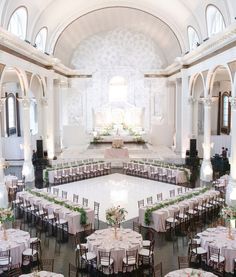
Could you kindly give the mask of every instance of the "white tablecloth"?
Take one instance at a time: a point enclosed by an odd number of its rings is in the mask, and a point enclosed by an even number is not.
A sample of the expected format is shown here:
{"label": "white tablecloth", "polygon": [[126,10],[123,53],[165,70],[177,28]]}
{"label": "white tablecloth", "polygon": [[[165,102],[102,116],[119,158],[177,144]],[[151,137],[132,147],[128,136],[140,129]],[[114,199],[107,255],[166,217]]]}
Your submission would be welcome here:
{"label": "white tablecloth", "polygon": [[235,239],[233,240],[229,239],[228,236],[228,228],[219,226],[220,227],[214,228],[209,228],[203,232],[198,234],[200,236],[201,240],[201,245],[204,249],[208,250],[208,246],[211,245],[220,248],[221,254],[221,255],[225,257],[225,271],[228,272],[233,272],[234,265],[234,261],[233,261],[236,257],[236,229],[232,229],[232,233],[233,233]]}
{"label": "white tablecloth", "polygon": [[106,150],[105,148],[104,157],[106,159],[125,159],[129,158],[129,153],[127,148],[107,148]]}
{"label": "white tablecloth", "polygon": [[44,271],[40,271],[38,272],[34,272],[27,274],[23,274],[19,276],[21,277],[63,277],[64,275],[52,272]]}
{"label": "white tablecloth", "polygon": [[180,202],[174,205],[171,205],[165,208],[160,209],[152,212],[152,217],[153,221],[150,226],[146,226],[144,219],[145,219],[145,213],[146,209],[151,207],[152,206],[147,206],[139,208],[139,222],[140,222],[142,226],[150,227],[154,229],[158,232],[165,232],[165,220],[169,217],[173,217],[175,211],[179,211],[182,212],[184,208],[184,207],[188,207],[191,209],[194,203],[198,203],[201,204],[203,199],[209,199],[214,196],[219,194],[219,192],[214,190],[210,190],[205,193],[200,195]]}
{"label": "white tablecloth", "polygon": [[87,238],[88,246],[89,251],[95,252],[98,258],[98,251],[101,250],[111,251],[111,257],[114,261],[114,268],[115,274],[122,270],[122,261],[126,254],[126,250],[137,249],[139,250],[142,246],[142,236],[138,233],[130,229],[118,229],[118,239],[115,239],[114,232],[114,228],[108,228],[110,229],[99,230],[94,233]]}
{"label": "white tablecloth", "polygon": [[30,246],[30,234],[27,232],[21,230],[15,229],[8,229],[6,230],[7,234],[7,240],[4,240],[3,235],[3,231],[0,231],[0,250],[4,251],[10,249],[10,254],[12,258],[12,264],[21,264],[22,260],[22,254],[24,250]]}
{"label": "white tablecloth", "polygon": [[[25,199],[29,200],[31,204],[38,204],[41,208],[43,207],[48,209],[49,214],[53,214],[53,210],[59,212],[60,219],[66,219],[68,222],[68,232],[71,234],[75,234],[84,230],[82,225],[80,223],[80,219],[81,215],[79,212],[73,211],[62,206],[51,202],[41,197],[38,197],[33,195],[28,192],[18,192],[17,197],[21,196]],[[92,226],[94,226],[94,210],[84,207],[85,210],[87,215],[87,223],[92,223]],[[68,204],[72,205],[79,206],[74,203],[62,199],[56,198],[57,199],[62,201],[66,201]]]}
{"label": "white tablecloth", "polygon": [[164,276],[167,277],[198,277],[217,277],[217,276],[210,272],[208,272],[200,270],[189,268],[185,268],[187,269],[183,269],[170,272]]}

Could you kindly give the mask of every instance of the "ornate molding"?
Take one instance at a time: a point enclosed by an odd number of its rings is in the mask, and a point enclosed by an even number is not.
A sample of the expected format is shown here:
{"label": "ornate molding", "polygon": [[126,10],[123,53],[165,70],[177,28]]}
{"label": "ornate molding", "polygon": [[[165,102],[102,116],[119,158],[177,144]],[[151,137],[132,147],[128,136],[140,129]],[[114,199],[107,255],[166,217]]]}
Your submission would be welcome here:
{"label": "ornate molding", "polygon": [[43,106],[48,106],[48,99],[46,98],[41,98],[40,101]]}
{"label": "ornate molding", "polygon": [[0,98],[0,112],[3,111],[6,99],[7,98]]}
{"label": "ornate molding", "polygon": [[191,96],[188,98],[188,104],[191,105],[195,103],[196,101],[196,99]]}
{"label": "ornate molding", "polygon": [[232,109],[236,110],[236,97],[230,97],[229,99]]}
{"label": "ornate molding", "polygon": [[18,99],[22,105],[23,108],[25,109],[29,109],[30,107],[30,99],[26,98],[19,99],[18,97]]}
{"label": "ornate molding", "polygon": [[213,103],[212,98],[208,97],[205,98],[203,98],[203,100],[204,106],[209,107],[211,107],[212,101]]}

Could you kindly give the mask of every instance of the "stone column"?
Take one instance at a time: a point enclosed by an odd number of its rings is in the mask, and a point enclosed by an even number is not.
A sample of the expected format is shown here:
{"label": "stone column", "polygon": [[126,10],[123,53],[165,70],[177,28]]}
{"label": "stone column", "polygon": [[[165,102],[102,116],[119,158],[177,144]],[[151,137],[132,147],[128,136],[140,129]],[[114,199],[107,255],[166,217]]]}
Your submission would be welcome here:
{"label": "stone column", "polygon": [[26,182],[30,182],[34,181],[35,178],[34,173],[34,168],[32,162],[32,155],[31,142],[30,123],[30,99],[26,98],[24,98],[20,100],[23,110],[23,127],[24,147],[24,161],[23,165],[22,174],[23,175],[25,176],[25,180]]}
{"label": "stone column", "polygon": [[48,77],[47,84],[47,95],[48,99],[47,116],[47,129],[46,142],[46,146],[48,153],[48,158],[52,160],[55,155],[55,132],[54,127],[55,129],[54,120],[54,81],[53,77]]}
{"label": "stone column", "polygon": [[47,122],[48,106],[48,99],[45,97],[44,97],[40,99],[41,104],[42,120],[43,125],[42,128],[42,134],[44,146],[45,150],[47,150],[46,142],[44,141],[46,141],[47,133]]}
{"label": "stone column", "polygon": [[176,95],[175,100],[176,98],[175,116],[175,150],[176,154],[181,154],[181,141],[182,135],[181,137],[182,127],[181,117],[182,103],[182,84],[181,79],[177,79],[176,82]]}
{"label": "stone column", "polygon": [[195,138],[193,125],[193,121],[194,115],[193,117],[194,111],[194,104],[196,101],[196,99],[191,96],[191,97],[188,98],[189,110],[189,138],[192,139],[190,138]]}
{"label": "stone column", "polygon": [[208,182],[212,181],[213,175],[213,171],[211,162],[210,157],[211,159],[211,111],[212,99],[209,97],[203,99],[204,107],[204,133],[203,152],[203,161],[202,163],[200,177],[201,181]]}
{"label": "stone column", "polygon": [[[0,208],[7,208],[8,206],[8,194],[4,181],[4,170],[6,163],[5,165],[5,160],[2,155],[2,142],[1,127],[2,119],[0,116]],[[0,99],[0,112],[2,116],[2,112],[4,109],[5,99]]]}
{"label": "stone column", "polygon": [[236,97],[232,97],[230,98],[231,108],[231,149],[229,161],[230,163],[230,174],[229,183],[227,187],[226,198],[226,202],[227,204],[235,207],[236,205]]}

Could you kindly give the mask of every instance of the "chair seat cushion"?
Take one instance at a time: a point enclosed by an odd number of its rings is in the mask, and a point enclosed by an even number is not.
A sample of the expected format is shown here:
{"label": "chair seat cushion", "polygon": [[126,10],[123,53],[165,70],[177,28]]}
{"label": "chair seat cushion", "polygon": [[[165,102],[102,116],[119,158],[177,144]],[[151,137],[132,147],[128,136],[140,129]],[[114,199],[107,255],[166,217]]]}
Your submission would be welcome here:
{"label": "chair seat cushion", "polygon": [[64,219],[60,219],[59,221],[56,221],[56,224],[63,225],[63,224],[67,224],[68,222],[68,221]]}
{"label": "chair seat cushion", "polygon": [[[82,255],[82,259],[89,261],[96,259],[96,254],[92,252],[87,252],[85,256],[85,254]],[[87,260],[86,258],[87,255]]]}
{"label": "chair seat cushion", "polygon": [[31,248],[27,248],[29,249],[24,250],[22,254],[22,255],[27,256],[33,256],[37,254],[37,252],[34,248],[33,251]]}
{"label": "chair seat cushion", "polygon": [[36,242],[38,239],[37,237],[34,237],[30,238],[30,243]]}
{"label": "chair seat cushion", "polygon": [[100,263],[102,266],[109,266],[113,264],[114,262],[114,261],[111,257],[110,260],[110,265],[109,263],[109,259],[104,257],[105,258],[101,258]]}
{"label": "chair seat cushion", "polygon": [[178,218],[179,217],[181,219],[187,219],[189,217],[185,214],[179,214]]}
{"label": "chair seat cushion", "polygon": [[0,257],[0,266],[9,266],[7,265],[11,264],[12,259],[11,256],[8,260],[8,257]]}
{"label": "chair seat cushion", "polygon": [[207,254],[207,252],[204,248],[200,247],[198,247],[194,249],[191,251],[195,254],[200,254],[198,255]]}
{"label": "chair seat cushion", "polygon": [[145,247],[149,247],[151,243],[151,241],[149,240],[143,240],[143,246]]}
{"label": "chair seat cushion", "polygon": [[143,256],[150,257],[148,256],[152,255],[152,251],[149,251],[149,249],[146,249],[142,248],[139,252],[138,254],[141,256]]}
{"label": "chair seat cushion", "polygon": [[177,223],[179,221],[177,219],[171,218],[167,218],[166,221],[170,223]]}
{"label": "chair seat cushion", "polygon": [[126,258],[127,257],[123,258],[123,263],[126,265],[135,265],[136,263],[137,262],[135,257],[128,257],[128,261]]}
{"label": "chair seat cushion", "polygon": [[76,249],[76,250],[80,250],[80,245],[86,248],[87,250],[88,248],[88,244],[86,243],[80,243],[82,244],[77,244]]}
{"label": "chair seat cushion", "polygon": [[214,262],[216,263],[220,262],[218,263],[221,263],[225,261],[225,259],[223,256],[219,256],[219,260],[218,261],[218,257],[213,257],[215,256],[211,257],[210,258],[209,260]]}

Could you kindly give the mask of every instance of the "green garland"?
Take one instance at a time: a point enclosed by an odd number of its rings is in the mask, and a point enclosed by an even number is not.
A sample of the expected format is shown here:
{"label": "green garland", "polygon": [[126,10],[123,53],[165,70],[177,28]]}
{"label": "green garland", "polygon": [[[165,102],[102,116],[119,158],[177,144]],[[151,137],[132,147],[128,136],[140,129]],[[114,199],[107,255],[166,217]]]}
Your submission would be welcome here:
{"label": "green garland", "polygon": [[147,226],[149,226],[152,222],[152,212],[169,206],[191,198],[199,195],[204,193],[209,190],[213,188],[211,187],[204,187],[204,188],[198,191],[187,193],[189,194],[185,195],[178,196],[174,199],[164,201],[161,203],[151,208],[148,208],[145,212],[144,221]]}
{"label": "green garland", "polygon": [[72,206],[61,200],[57,200],[53,197],[46,195],[45,195],[42,193],[30,190],[27,191],[30,193],[38,197],[44,198],[46,200],[55,204],[63,206],[68,209],[72,211],[79,212],[81,215],[80,220],[80,224],[82,225],[86,225],[87,223],[87,216],[86,211],[82,208]]}

